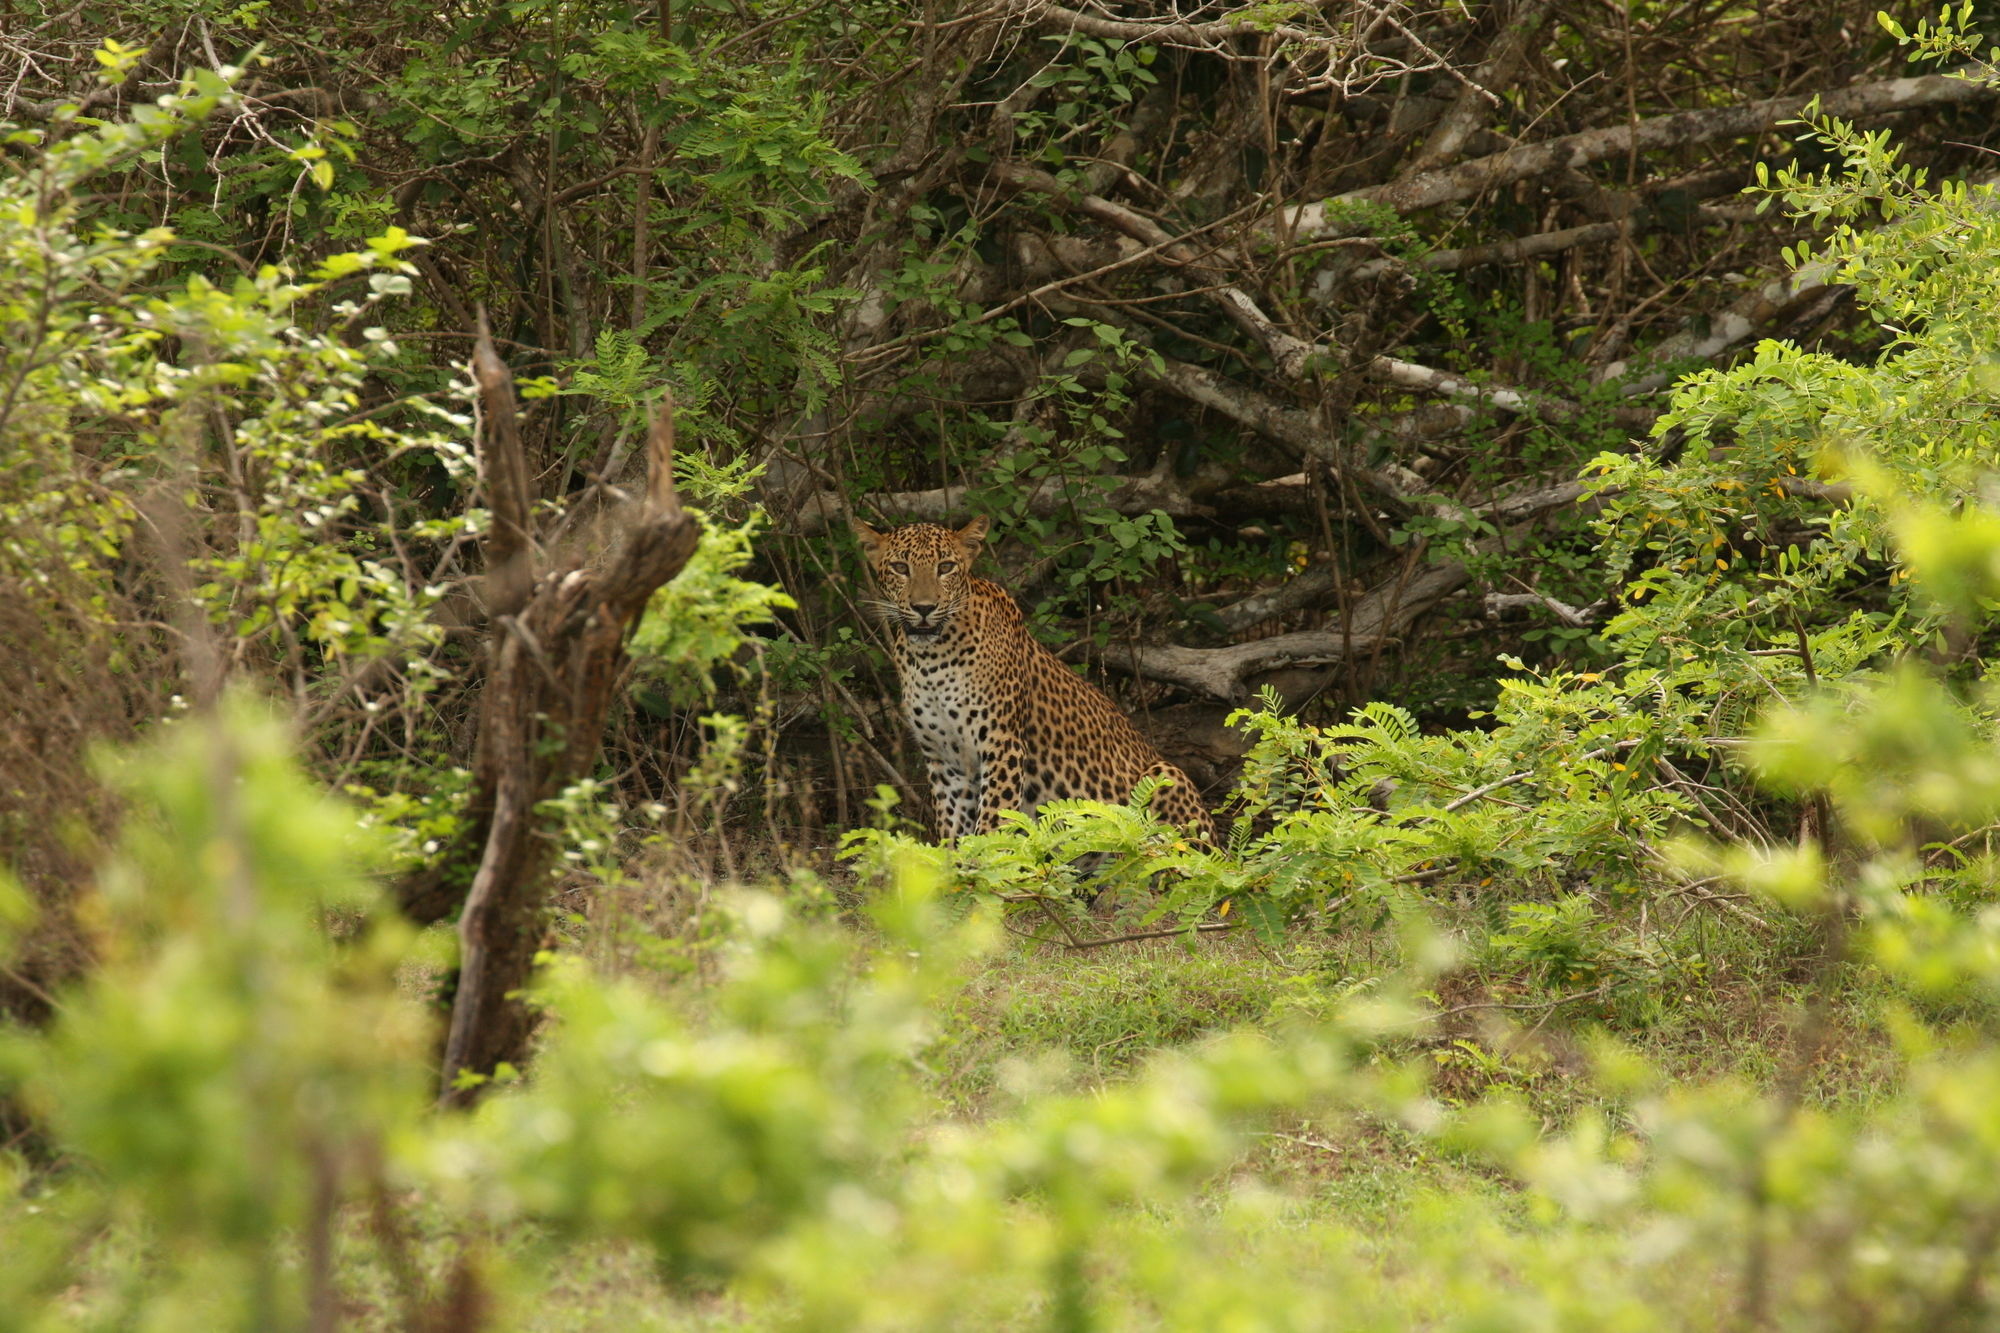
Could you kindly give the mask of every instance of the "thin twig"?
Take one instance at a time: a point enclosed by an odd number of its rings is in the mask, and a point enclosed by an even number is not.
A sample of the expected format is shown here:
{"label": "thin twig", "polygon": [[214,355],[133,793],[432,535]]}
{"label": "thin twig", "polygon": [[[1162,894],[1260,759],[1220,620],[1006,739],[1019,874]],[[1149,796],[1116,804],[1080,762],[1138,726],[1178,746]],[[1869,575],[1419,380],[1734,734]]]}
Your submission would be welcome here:
{"label": "thin twig", "polygon": [[1071,939],[1070,948],[1080,951],[1114,945],[1160,939],[1181,937],[1191,933],[1228,933],[1240,928],[1239,923],[1227,922],[1216,922],[1198,924],[1165,930],[1083,940]]}
{"label": "thin twig", "polygon": [[[1492,792],[1514,784],[1530,781],[1538,775],[1536,771],[1530,770],[1514,774],[1487,784],[1464,794],[1444,807],[1443,813],[1452,813],[1476,800],[1489,796]],[[1579,763],[1636,747],[1641,741],[1635,739],[1618,742],[1589,752],[1572,761]]]}

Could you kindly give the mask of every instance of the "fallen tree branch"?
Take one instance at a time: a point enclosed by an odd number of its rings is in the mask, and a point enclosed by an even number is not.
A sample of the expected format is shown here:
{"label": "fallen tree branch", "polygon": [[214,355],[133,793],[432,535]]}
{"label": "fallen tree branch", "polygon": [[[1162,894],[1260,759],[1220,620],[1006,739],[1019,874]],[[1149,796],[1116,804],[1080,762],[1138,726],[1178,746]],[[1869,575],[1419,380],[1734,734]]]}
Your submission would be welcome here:
{"label": "fallen tree branch", "polygon": [[1482,602],[1485,617],[1490,620],[1498,620],[1513,612],[1545,608],[1570,627],[1581,628],[1599,623],[1612,604],[1609,600],[1602,600],[1585,607],[1576,607],[1545,594],[1530,592],[1526,593],[1487,593]]}
{"label": "fallen tree branch", "polygon": [[[1511,525],[1527,521],[1573,504],[1591,492],[1590,486],[1580,481],[1569,481],[1515,492],[1503,497],[1472,507],[1471,512],[1498,525]],[[1613,488],[1603,488],[1596,494],[1607,495],[1612,493]]]}
{"label": "fallen tree branch", "polygon": [[[1454,272],[1486,265],[1512,264],[1618,239],[1627,232],[1651,231],[1669,224],[1661,217],[1641,207],[1630,218],[1590,223],[1555,231],[1536,233],[1478,246],[1430,252],[1408,262],[1430,272]],[[1731,225],[1741,222],[1740,210],[1732,206],[1704,206],[1696,208],[1688,221],[1696,225]],[[1377,258],[1356,266],[1347,278],[1354,282],[1376,277],[1403,260]],[[1724,193],[1733,186],[1716,188],[1715,193]]]}
{"label": "fallen tree branch", "polygon": [[[999,163],[991,170],[992,179],[1011,188],[1034,192],[1063,202],[1145,245],[1145,253],[1203,273],[1212,280],[1201,290],[1231,322],[1263,348],[1279,377],[1289,380],[1305,380],[1316,366],[1339,366],[1338,350],[1280,329],[1252,297],[1217,268],[1212,255],[1197,254],[1150,219],[1118,203],[1076,190],[1047,172],[1019,163]],[[1395,385],[1555,422],[1573,421],[1584,412],[1582,406],[1557,396],[1471,381],[1460,376],[1386,356],[1376,356],[1363,367],[1371,377]],[[1220,387],[1230,383],[1214,373],[1186,367],[1156,377],[1176,388],[1176,380],[1188,383],[1200,400],[1236,414],[1244,410],[1226,400],[1243,398]],[[1632,408],[1630,428],[1645,429],[1653,414]],[[1255,415],[1276,424],[1281,417],[1262,410]],[[1315,450],[1315,456],[1337,465],[1341,462]],[[1402,488],[1392,485],[1378,489],[1391,495]]]}
{"label": "fallen tree branch", "polygon": [[[1337,573],[1330,563],[1314,563],[1278,587],[1244,597],[1217,610],[1216,617],[1230,633],[1240,632],[1277,617],[1320,604],[1338,587]],[[1519,525],[1575,503],[1588,492],[1583,482],[1571,482],[1530,489],[1461,509],[1464,515],[1485,518],[1499,526]],[[1496,599],[1514,595],[1490,594],[1487,600],[1489,614]],[[1367,615],[1369,604],[1364,602],[1356,611]],[[1546,602],[1538,594],[1532,600]]]}
{"label": "fallen tree branch", "polygon": [[1290,406],[1208,368],[1162,357],[1157,366],[1140,366],[1141,373],[1165,388],[1294,450],[1298,455],[1319,461],[1363,490],[1395,506],[1406,507],[1410,502],[1404,486],[1387,472],[1356,466],[1340,447],[1337,437],[1311,412]]}
{"label": "fallen tree branch", "polygon": [[[1599,382],[1629,376],[1622,388],[1627,395],[1649,393],[1670,384],[1681,373],[1671,367],[1676,362],[1709,361],[1768,329],[1776,337],[1793,336],[1828,317],[1853,294],[1851,287],[1831,281],[1838,274],[1835,265],[1815,262],[1757,284],[1719,314],[1708,315],[1650,349],[1636,364],[1623,360],[1609,363],[1597,372]],[[1969,184],[1991,187],[1997,179],[1990,174],[1974,178]],[[1669,367],[1641,376],[1634,373],[1646,366]]]}
{"label": "fallen tree branch", "polygon": [[1522,414],[1557,422],[1575,420],[1584,410],[1574,402],[1552,395],[1524,391],[1500,385],[1476,382],[1457,375],[1386,356],[1376,356],[1366,367],[1369,376],[1382,382],[1458,400],[1486,405],[1514,414]]}
{"label": "fallen tree branch", "polygon": [[1338,585],[1337,573],[1331,563],[1318,563],[1308,567],[1276,588],[1248,595],[1218,609],[1215,616],[1228,631],[1237,633],[1274,619],[1318,604],[1331,595]]}
{"label": "fallen tree branch", "polygon": [[[1352,482],[1364,493],[1401,513],[1421,506],[1427,488],[1422,478],[1402,467],[1372,468],[1358,465],[1335,433],[1323,426],[1315,414],[1283,403],[1205,367],[1161,357],[1157,365],[1141,368],[1141,373],[1163,387],[1235,421],[1328,467],[1336,476]],[[1547,406],[1559,411],[1565,405],[1562,400],[1531,402],[1528,395],[1502,386],[1479,385],[1416,365],[1381,357],[1384,378],[1415,388],[1418,381],[1438,392],[1451,392],[1501,408]],[[1505,509],[1506,501],[1493,502],[1496,521],[1511,521],[1571,502],[1582,492],[1579,486],[1575,495],[1548,492],[1552,502],[1534,501],[1527,506],[1532,512],[1517,515]],[[1487,508],[1475,507],[1472,512],[1486,514]]]}
{"label": "fallen tree branch", "polygon": [[[1663,148],[1679,147],[1760,132],[1798,115],[1813,101],[1813,95],[1792,95],[1734,106],[1676,112],[1631,124],[1608,126],[1512,149],[1391,183],[1349,191],[1335,198],[1290,209],[1272,224],[1274,232],[1293,242],[1357,233],[1367,224],[1351,212],[1356,203],[1380,204],[1405,212],[1460,201],[1517,181],[1564,169],[1574,170],[1607,159]],[[1818,95],[1822,115],[1855,119],[1915,108],[1978,101],[2000,95],[2000,87],[1976,79],[1945,74],[1881,80]]]}
{"label": "fallen tree branch", "polygon": [[[1230,703],[1245,697],[1250,676],[1288,666],[1335,664],[1400,642],[1417,620],[1471,579],[1470,569],[1464,561],[1448,561],[1433,565],[1406,566],[1403,575],[1374,589],[1353,606],[1340,629],[1302,631],[1220,648],[1201,649],[1172,645],[1145,645],[1106,657],[1108,665]],[[1565,483],[1490,502],[1485,511],[1507,510],[1518,524],[1574,502],[1585,492],[1581,483]],[[1311,604],[1306,592],[1335,587],[1331,566],[1317,566],[1280,588],[1239,602],[1236,617],[1248,627],[1269,602],[1286,598],[1285,589],[1300,584],[1301,606]]]}
{"label": "fallen tree branch", "polygon": [[[1595,374],[1600,382],[1631,375],[1620,388],[1629,396],[1653,392],[1667,386],[1684,373],[1675,363],[1711,361],[1768,329],[1781,334],[1783,326],[1799,327],[1817,322],[1850,296],[1853,289],[1829,282],[1835,269],[1829,264],[1813,264],[1755,285],[1728,308],[1703,320],[1699,329],[1692,327],[1661,341],[1647,352],[1637,367],[1625,359],[1607,364]],[[1645,375],[1633,375],[1634,370],[1647,365],[1664,367]]]}
{"label": "fallen tree branch", "polygon": [[1236,702],[1245,696],[1244,679],[1251,675],[1290,666],[1332,664],[1372,651],[1394,641],[1386,636],[1368,634],[1358,635],[1332,630],[1314,630],[1274,636],[1224,648],[1198,649],[1172,645],[1143,645],[1106,657],[1110,664],[1140,676],[1180,686],[1192,692],[1226,702]]}
{"label": "fallen tree branch", "polygon": [[1264,520],[1280,514],[1317,515],[1318,509],[1314,491],[1304,471],[1251,483],[1227,486],[1203,497],[1222,518]]}
{"label": "fallen tree branch", "polygon": [[[1145,474],[1114,477],[1048,477],[1034,483],[1018,498],[1031,516],[1046,517],[1068,512],[1079,487],[1092,492],[1088,499],[1088,508],[1132,515],[1160,512],[1175,518],[1206,518],[1214,515],[1214,508],[1195,499],[1172,475],[1164,456],[1161,463]],[[858,498],[852,506],[831,491],[801,506],[793,530],[807,537],[837,528],[857,505],[894,522],[942,522],[963,512],[965,496],[982,487],[976,484],[935,488],[921,491],[874,493]]]}
{"label": "fallen tree branch", "polygon": [[1347,618],[1347,628],[1357,636],[1379,634],[1389,637],[1400,637],[1418,619],[1470,580],[1470,569],[1463,562],[1449,561],[1434,565],[1420,566],[1415,572],[1371,592],[1356,605]]}
{"label": "fallen tree branch", "polygon": [[1173,20],[1139,21],[1112,19],[1084,13],[1039,0],[1028,0],[1016,6],[1018,14],[1037,26],[1065,30],[1118,41],[1136,41],[1211,51],[1235,38],[1247,36],[1327,45],[1332,39],[1330,34],[1273,21],[1268,7],[1247,6],[1239,15],[1203,22]]}
{"label": "fallen tree branch", "polygon": [[1465,564],[1456,561],[1423,568],[1376,589],[1358,603],[1340,629],[1303,631],[1221,648],[1198,649],[1172,645],[1145,645],[1106,657],[1109,665],[1226,702],[1235,702],[1247,696],[1246,679],[1259,673],[1298,665],[1327,665],[1351,659],[1397,643],[1410,625],[1471,577]]}

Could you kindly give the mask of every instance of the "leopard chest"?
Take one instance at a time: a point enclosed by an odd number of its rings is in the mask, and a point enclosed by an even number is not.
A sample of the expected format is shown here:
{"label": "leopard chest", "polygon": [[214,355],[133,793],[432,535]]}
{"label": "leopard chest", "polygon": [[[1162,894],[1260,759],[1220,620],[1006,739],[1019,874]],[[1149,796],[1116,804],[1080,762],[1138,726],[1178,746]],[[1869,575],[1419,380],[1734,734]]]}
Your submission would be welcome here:
{"label": "leopard chest", "polygon": [[976,653],[964,635],[948,630],[934,641],[903,641],[897,645],[896,662],[901,683],[903,712],[920,748],[929,759],[969,778],[978,774],[980,749],[992,730],[994,710],[990,689],[981,682]]}

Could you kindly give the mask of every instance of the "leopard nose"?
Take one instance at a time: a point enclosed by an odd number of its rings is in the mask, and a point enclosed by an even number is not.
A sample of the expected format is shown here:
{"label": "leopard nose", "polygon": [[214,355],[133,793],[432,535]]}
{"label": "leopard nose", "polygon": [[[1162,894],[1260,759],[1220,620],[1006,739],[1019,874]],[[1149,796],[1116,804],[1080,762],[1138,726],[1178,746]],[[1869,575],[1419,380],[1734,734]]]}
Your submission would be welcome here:
{"label": "leopard nose", "polygon": [[928,620],[936,609],[936,604],[932,603],[919,604],[913,602],[910,606],[911,611],[920,619]]}

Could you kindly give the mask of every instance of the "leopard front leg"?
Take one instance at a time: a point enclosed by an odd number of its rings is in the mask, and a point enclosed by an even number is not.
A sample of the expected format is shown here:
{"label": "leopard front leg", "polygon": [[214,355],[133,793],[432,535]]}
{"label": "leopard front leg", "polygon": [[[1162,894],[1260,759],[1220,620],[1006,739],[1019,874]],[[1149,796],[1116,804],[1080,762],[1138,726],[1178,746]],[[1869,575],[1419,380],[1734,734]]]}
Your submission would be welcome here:
{"label": "leopard front leg", "polygon": [[950,843],[975,832],[978,820],[978,804],[974,780],[959,767],[937,759],[927,759],[926,763],[939,840],[943,843]]}
{"label": "leopard front leg", "polygon": [[1170,784],[1159,789],[1153,796],[1150,808],[1154,817],[1184,832],[1189,832],[1209,846],[1219,845],[1213,818],[1185,773],[1175,766],[1162,761],[1149,769],[1145,776],[1166,778]]}
{"label": "leopard front leg", "polygon": [[1004,811],[1019,811],[1022,805],[1023,769],[1020,747],[1005,733],[990,734],[979,755],[980,777],[976,794],[975,827],[977,832],[992,832],[1000,827],[1000,814]]}

